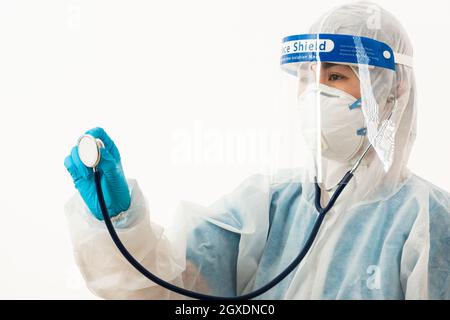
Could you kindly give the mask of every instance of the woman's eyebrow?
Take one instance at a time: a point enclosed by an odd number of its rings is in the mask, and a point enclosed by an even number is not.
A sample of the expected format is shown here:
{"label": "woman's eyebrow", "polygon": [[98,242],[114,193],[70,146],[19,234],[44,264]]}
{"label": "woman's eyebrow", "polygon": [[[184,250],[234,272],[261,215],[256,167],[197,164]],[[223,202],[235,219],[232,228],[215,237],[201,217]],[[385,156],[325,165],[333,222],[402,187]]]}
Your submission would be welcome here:
{"label": "woman's eyebrow", "polygon": [[322,64],[322,68],[326,70],[327,69],[331,68],[335,66],[339,66],[338,64],[330,63],[326,63],[328,62]]}

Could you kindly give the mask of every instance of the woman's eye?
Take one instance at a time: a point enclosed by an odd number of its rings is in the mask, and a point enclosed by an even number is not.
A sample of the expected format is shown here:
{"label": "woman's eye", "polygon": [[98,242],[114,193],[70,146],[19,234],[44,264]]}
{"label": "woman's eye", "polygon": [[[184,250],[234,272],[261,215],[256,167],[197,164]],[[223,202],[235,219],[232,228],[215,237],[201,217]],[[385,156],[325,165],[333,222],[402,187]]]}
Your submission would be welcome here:
{"label": "woman's eye", "polygon": [[344,79],[344,77],[340,75],[336,74],[331,74],[329,77],[329,81],[336,81]]}

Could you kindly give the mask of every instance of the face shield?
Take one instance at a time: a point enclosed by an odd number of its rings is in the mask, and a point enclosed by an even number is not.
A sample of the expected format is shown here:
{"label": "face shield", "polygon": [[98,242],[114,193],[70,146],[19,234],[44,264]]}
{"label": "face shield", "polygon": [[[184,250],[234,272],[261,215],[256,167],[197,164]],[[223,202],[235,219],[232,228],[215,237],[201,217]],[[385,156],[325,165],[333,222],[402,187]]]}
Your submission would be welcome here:
{"label": "face shield", "polygon": [[321,182],[323,178],[323,161],[331,161],[345,165],[350,169],[359,165],[370,153],[373,161],[380,161],[386,173],[393,163],[395,144],[395,119],[394,114],[398,96],[397,91],[396,64],[411,65],[411,58],[395,53],[387,44],[368,38],[348,35],[326,34],[291,35],[283,39],[281,63],[282,69],[291,75],[296,76],[297,101],[301,133],[309,151],[309,179],[313,178]]}

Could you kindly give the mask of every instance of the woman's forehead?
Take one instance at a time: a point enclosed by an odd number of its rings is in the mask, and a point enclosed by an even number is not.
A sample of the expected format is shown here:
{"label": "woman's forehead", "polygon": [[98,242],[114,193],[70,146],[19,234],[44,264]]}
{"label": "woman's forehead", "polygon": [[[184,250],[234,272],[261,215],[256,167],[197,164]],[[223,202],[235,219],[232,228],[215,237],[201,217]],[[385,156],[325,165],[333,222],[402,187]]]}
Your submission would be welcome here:
{"label": "woman's forehead", "polygon": [[339,69],[341,71],[345,71],[343,70],[350,71],[351,71],[351,67],[349,65],[343,64],[339,64],[327,62],[322,62],[318,63],[315,63],[311,65],[311,70],[315,71],[319,71],[318,66],[320,63],[320,70],[327,70],[333,68]]}

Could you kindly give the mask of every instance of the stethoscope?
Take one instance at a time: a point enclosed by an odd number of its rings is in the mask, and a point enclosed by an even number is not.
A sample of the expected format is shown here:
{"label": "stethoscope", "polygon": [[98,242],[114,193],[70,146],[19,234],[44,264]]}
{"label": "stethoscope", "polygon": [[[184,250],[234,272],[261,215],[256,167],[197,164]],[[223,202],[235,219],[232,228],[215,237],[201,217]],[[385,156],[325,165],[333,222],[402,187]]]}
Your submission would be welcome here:
{"label": "stethoscope", "polygon": [[[252,299],[265,293],[282,281],[301,263],[313,244],[324,219],[333,207],[343,191],[352,179],[356,171],[371,148],[373,144],[369,144],[350,171],[349,170],[335,188],[334,192],[330,199],[329,203],[323,208],[321,204],[321,189],[316,178],[315,183],[315,206],[319,215],[307,240],[303,248],[299,254],[288,266],[285,270],[265,285],[249,293],[234,297],[227,297],[208,295],[185,289],[174,285],[160,278],[149,271],[134,258],[122,243],[116,232],[108,213],[101,186],[101,173],[97,168],[101,158],[101,149],[105,147],[102,141],[90,135],[83,135],[78,142],[78,152],[80,159],[85,166],[93,169],[96,190],[103,218],[110,236],[120,252],[129,263],[143,275],[150,280],[166,289],[185,296],[196,299],[209,300],[243,300]],[[378,133],[375,138],[376,139],[381,132],[385,130],[386,124]],[[391,119],[392,113],[391,113],[387,120]]]}

